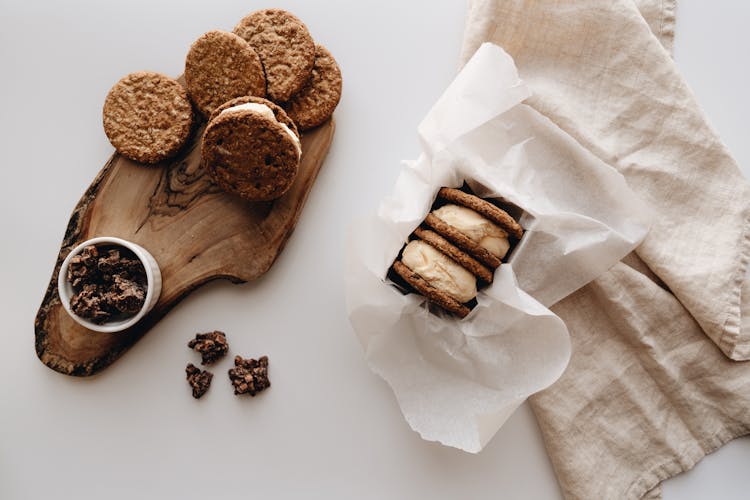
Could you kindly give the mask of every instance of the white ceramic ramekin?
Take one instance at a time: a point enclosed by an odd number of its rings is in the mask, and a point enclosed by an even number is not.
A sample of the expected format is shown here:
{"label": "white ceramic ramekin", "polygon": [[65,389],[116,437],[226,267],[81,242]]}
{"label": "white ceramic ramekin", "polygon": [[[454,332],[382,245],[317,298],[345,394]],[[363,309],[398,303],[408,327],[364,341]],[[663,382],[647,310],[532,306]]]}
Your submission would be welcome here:
{"label": "white ceramic ramekin", "polygon": [[[162,286],[162,279],[159,267],[155,259],[149,252],[139,245],[116,237],[97,237],[83,242],[72,249],[61,265],[58,277],[58,293],[63,306],[70,316],[79,324],[92,331],[108,333],[116,333],[127,329],[134,325],[150,311],[158,300]],[[87,320],[76,315],[70,308],[70,299],[74,292],[72,287],[67,278],[68,267],[71,259],[89,245],[100,246],[108,245],[125,247],[134,253],[143,265],[146,273],[147,285],[146,295],[144,304],[139,312],[133,316],[119,321],[112,321],[99,324]]]}

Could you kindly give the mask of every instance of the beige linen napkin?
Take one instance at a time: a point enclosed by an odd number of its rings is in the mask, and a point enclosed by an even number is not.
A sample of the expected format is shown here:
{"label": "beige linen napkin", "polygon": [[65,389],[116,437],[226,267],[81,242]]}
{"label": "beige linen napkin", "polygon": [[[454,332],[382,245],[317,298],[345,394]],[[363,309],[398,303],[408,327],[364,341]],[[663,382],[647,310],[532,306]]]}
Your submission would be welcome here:
{"label": "beige linen napkin", "polygon": [[484,40],[496,43],[509,51],[534,94],[526,103],[539,110],[595,154],[619,170],[656,214],[652,231],[638,250],[597,280],[551,308],[569,325],[574,350],[568,370],[553,386],[530,399],[565,497],[587,499],[660,497],[659,482],[689,468],[730,439],[750,432],[750,363],[733,361],[750,359],[750,315],[744,314],[743,289],[750,303],[750,287],[744,276],[750,259],[750,187],[708,123],[670,58],[674,26],[675,1],[651,0],[469,0],[462,59],[466,60]]}

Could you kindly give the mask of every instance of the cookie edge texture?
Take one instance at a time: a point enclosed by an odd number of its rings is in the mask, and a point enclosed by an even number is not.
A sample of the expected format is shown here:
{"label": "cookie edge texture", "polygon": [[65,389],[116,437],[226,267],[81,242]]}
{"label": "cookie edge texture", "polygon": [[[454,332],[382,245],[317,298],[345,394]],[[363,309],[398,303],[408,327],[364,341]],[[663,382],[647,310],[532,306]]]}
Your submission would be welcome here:
{"label": "cookie edge texture", "polygon": [[438,193],[438,198],[458,204],[473,210],[497,224],[510,235],[518,239],[522,237],[523,233],[523,229],[518,222],[505,211],[489,202],[475,195],[453,188],[442,187]]}
{"label": "cookie edge texture", "polygon": [[485,283],[490,284],[493,279],[493,272],[487,267],[467,253],[451,243],[435,231],[419,227],[415,229],[413,234],[423,241],[447,256]]}
{"label": "cookie edge texture", "polygon": [[[301,90],[310,77],[314,63],[315,55],[315,42],[309,30],[303,21],[295,15],[287,10],[276,8],[269,8],[254,11],[242,18],[231,31],[242,38],[253,47],[260,59],[266,79],[266,95],[276,102],[285,102]],[[302,53],[309,51],[309,55],[303,57],[306,63],[299,70],[289,87],[281,93],[269,81],[267,65],[261,47],[254,44],[248,31],[255,32],[251,26],[255,24],[255,18],[271,13],[287,17],[286,23],[295,24],[306,37],[304,46],[298,43],[294,45],[294,49],[302,49]]]}
{"label": "cookie edge texture", "polygon": [[424,219],[424,223],[430,227],[437,233],[445,238],[461,249],[467,252],[484,264],[494,270],[501,265],[502,261],[483,247],[476,243],[463,233],[430,212]]}
{"label": "cookie edge texture", "polygon": [[442,308],[448,312],[464,318],[470,313],[470,309],[445,293],[432,286],[417,273],[413,271],[399,260],[396,260],[392,265],[392,269],[408,284],[419,294]]}

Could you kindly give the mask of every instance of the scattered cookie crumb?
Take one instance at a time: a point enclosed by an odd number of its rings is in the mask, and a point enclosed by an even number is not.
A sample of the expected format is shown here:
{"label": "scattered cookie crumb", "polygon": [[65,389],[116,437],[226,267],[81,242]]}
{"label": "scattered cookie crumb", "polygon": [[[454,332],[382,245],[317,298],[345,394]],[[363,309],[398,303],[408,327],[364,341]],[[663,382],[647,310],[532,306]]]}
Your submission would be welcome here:
{"label": "scattered cookie crumb", "polygon": [[205,370],[201,370],[190,362],[186,368],[187,380],[192,389],[192,394],[194,398],[199,399],[208,391],[212,380],[213,374]]}
{"label": "scattered cookie crumb", "polygon": [[271,386],[268,376],[268,356],[262,356],[258,360],[252,359],[244,359],[240,356],[236,356],[234,362],[236,366],[228,371],[230,380],[234,388],[234,395],[247,394],[253,396]]}
{"label": "scattered cookie crumb", "polygon": [[188,347],[200,353],[202,358],[201,364],[206,365],[212,364],[227,354],[228,350],[228,344],[225,333],[220,331],[214,331],[206,333],[197,333],[195,339],[188,342]]}

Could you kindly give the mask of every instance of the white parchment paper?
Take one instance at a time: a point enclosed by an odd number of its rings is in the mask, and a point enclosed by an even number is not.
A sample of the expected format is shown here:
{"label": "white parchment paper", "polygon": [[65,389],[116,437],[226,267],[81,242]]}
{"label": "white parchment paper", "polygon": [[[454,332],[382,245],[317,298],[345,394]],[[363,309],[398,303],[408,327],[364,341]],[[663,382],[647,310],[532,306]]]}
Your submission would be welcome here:
{"label": "white parchment paper", "polygon": [[[479,452],[513,412],[530,395],[552,384],[563,373],[571,354],[567,327],[547,307],[596,278],[637,246],[648,231],[649,212],[617,172],[587,151],[541,114],[521,103],[529,94],[508,54],[493,44],[483,44],[418,126],[423,152],[415,162],[406,162],[392,194],[383,201],[377,214],[353,224],[348,241],[346,284],[348,316],[365,350],[370,368],[390,384],[408,424],[424,438],[472,452]],[[465,319],[428,311],[424,298],[416,294],[404,295],[386,279],[388,269],[413,230],[424,220],[441,186],[460,187],[465,181],[481,198],[504,198],[524,210],[519,223],[527,230],[508,261],[496,270],[493,285],[478,292],[477,305]]]}

